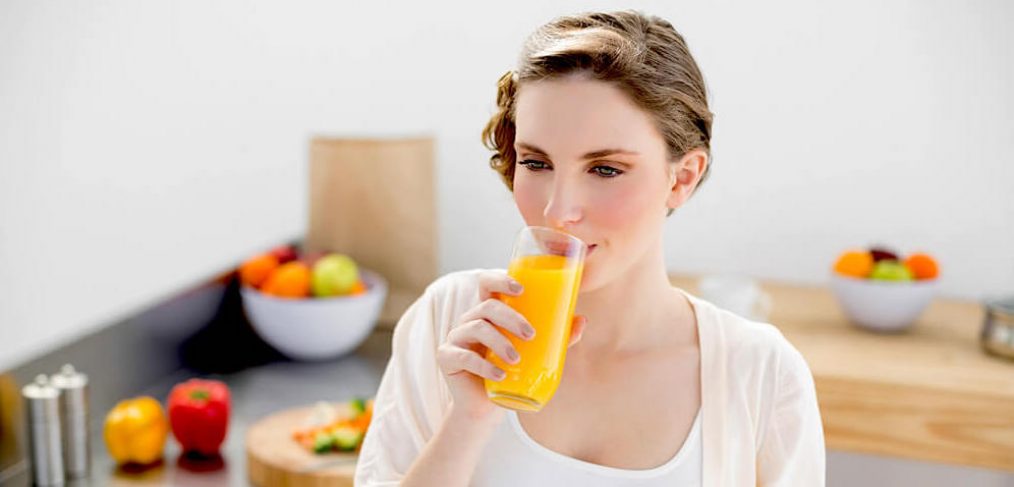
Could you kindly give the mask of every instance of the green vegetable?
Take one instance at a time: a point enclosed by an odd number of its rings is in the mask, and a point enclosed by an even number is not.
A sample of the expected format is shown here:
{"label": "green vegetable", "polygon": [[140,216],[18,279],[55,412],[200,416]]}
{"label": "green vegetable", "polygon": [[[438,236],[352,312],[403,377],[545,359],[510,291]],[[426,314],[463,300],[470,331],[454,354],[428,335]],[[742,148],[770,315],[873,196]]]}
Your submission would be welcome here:
{"label": "green vegetable", "polygon": [[357,411],[360,415],[366,411],[366,402],[361,398],[355,398],[349,402],[353,409]]}
{"label": "green vegetable", "polygon": [[338,451],[353,451],[356,449],[363,438],[363,433],[357,429],[346,427],[336,429],[333,433],[333,435]]}
{"label": "green vegetable", "polygon": [[314,453],[322,453],[334,450],[336,439],[334,435],[324,432],[320,432],[315,436],[314,443]]}

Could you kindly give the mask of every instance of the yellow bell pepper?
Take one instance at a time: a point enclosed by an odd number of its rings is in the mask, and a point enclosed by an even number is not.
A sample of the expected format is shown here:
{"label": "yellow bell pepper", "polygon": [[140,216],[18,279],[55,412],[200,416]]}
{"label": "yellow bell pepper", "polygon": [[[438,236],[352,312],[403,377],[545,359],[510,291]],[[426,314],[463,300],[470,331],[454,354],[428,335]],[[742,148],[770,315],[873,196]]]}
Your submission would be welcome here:
{"label": "yellow bell pepper", "polygon": [[169,429],[167,417],[160,403],[152,397],[144,396],[119,402],[106,416],[104,428],[104,439],[111,457],[119,464],[134,463],[139,464],[150,464],[161,458]]}

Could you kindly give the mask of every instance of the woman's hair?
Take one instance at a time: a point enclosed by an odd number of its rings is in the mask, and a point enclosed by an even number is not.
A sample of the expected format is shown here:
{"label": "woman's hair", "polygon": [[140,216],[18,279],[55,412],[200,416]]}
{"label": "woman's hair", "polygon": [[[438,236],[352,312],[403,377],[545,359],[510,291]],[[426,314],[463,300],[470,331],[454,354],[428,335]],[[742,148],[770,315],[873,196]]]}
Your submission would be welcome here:
{"label": "woman's hair", "polygon": [[[664,19],[634,11],[623,11],[610,13],[590,13],[558,18],[539,28],[525,41],[516,71],[508,71],[498,80],[497,111],[483,129],[483,143],[495,152],[490,159],[490,166],[498,172],[509,189],[513,191],[513,178],[516,166],[515,139],[515,106],[519,85],[526,82],[556,78],[578,73],[612,84],[627,94],[634,103],[652,116],[667,145],[669,159],[674,161],[692,149],[702,149],[710,155],[710,140],[713,115],[709,110],[703,77],[682,36]],[[710,170],[710,162],[697,185],[703,184]]]}

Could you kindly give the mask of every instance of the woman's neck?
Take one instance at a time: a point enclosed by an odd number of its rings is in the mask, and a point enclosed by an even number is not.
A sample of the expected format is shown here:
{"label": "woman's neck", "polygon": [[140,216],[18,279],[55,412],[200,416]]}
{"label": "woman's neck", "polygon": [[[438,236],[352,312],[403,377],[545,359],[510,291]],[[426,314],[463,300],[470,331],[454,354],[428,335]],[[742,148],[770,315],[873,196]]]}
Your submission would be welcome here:
{"label": "woman's neck", "polygon": [[696,344],[696,332],[692,306],[669,281],[660,244],[655,252],[651,252],[605,286],[579,295],[576,314],[585,316],[588,320],[579,349],[601,353],[634,353],[664,346],[678,345],[684,342]]}

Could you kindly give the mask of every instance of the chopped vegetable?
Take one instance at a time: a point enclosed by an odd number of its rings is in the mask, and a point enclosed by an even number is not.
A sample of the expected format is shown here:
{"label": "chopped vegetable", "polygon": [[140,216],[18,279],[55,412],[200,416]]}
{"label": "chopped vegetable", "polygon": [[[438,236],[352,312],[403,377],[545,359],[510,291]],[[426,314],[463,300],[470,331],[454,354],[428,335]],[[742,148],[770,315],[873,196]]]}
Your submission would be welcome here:
{"label": "chopped vegetable", "polygon": [[323,431],[316,433],[313,445],[313,451],[316,453],[325,453],[332,450],[336,439],[335,436]]}
{"label": "chopped vegetable", "polygon": [[352,427],[338,427],[332,435],[336,448],[340,451],[355,451],[359,445],[364,436],[363,431]]}
{"label": "chopped vegetable", "polygon": [[361,398],[354,398],[338,408],[326,403],[318,403],[311,415],[307,419],[305,426],[293,433],[293,439],[307,450],[320,454],[336,451],[349,452],[358,451],[364,438],[372,418],[373,406],[373,400],[365,400]]}

